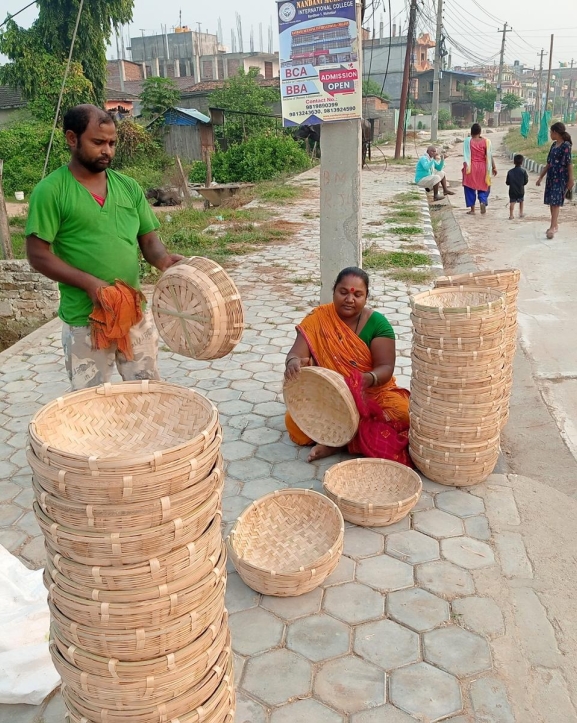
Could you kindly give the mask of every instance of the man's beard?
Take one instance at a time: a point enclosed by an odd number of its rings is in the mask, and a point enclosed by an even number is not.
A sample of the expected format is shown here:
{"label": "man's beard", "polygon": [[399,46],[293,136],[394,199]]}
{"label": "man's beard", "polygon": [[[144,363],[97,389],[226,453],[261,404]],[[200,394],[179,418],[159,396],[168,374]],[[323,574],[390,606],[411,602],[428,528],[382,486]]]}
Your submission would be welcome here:
{"label": "man's beard", "polygon": [[94,160],[88,158],[83,154],[80,138],[78,140],[76,159],[85,169],[92,173],[96,174],[104,172],[110,165],[112,159],[98,159]]}

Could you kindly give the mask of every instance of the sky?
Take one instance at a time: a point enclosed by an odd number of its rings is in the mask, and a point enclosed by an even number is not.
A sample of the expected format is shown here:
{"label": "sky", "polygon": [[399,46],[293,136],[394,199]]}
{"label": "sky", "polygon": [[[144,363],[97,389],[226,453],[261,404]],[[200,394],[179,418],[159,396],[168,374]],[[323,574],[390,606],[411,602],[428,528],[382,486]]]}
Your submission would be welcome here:
{"label": "sky", "polygon": [[[553,57],[553,68],[559,67],[559,62],[570,62],[573,55],[577,65],[577,4],[572,0],[562,3],[556,1],[551,4],[552,12],[547,12],[547,3],[541,0],[444,0],[444,21],[448,36],[447,45],[451,49],[453,64],[471,65],[480,60],[498,63],[503,23],[514,29],[506,37],[505,62],[512,63],[516,59],[530,67],[539,65],[538,53],[543,48],[548,54],[551,33],[555,34]],[[255,49],[259,51],[259,22],[263,25],[264,51],[268,49],[268,26],[273,22],[274,49],[278,49],[278,34],[276,22],[276,2],[272,0],[220,0],[209,2],[178,0],[135,0],[134,21],[126,31],[126,35],[140,35],[143,29],[149,34],[160,31],[163,24],[170,29],[178,24],[181,9],[183,23],[196,30],[199,22],[202,29],[216,34],[219,16],[222,23],[224,43],[230,47],[231,30],[236,28],[236,13],[240,12],[242,19],[244,50],[248,52],[251,26],[254,30]],[[389,14],[389,0],[366,0],[377,5],[374,17],[374,27],[377,34],[382,19],[387,37],[390,20],[406,28],[408,17],[408,0],[390,0],[391,14]],[[434,34],[436,0],[418,0],[419,13],[418,30]],[[28,0],[2,0],[2,11],[15,12],[27,4]],[[17,17],[17,21],[27,27],[37,14],[34,6]],[[373,30],[372,5],[367,8],[365,25]],[[116,47],[109,49],[109,57],[116,57]],[[547,54],[544,58],[544,68],[548,67],[549,58]]]}

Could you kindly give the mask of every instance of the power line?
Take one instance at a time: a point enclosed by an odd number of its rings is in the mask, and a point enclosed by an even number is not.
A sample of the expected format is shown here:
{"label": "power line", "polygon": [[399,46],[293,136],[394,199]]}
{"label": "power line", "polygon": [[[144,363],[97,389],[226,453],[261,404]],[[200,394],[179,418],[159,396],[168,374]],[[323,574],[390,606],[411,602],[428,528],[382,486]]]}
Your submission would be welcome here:
{"label": "power line", "polygon": [[15,17],[33,5],[37,4],[37,0],[34,0],[34,1],[30,3],[24,7],[20,10],[13,14],[8,14],[8,15],[5,21],[0,24],[0,28],[2,27]]}

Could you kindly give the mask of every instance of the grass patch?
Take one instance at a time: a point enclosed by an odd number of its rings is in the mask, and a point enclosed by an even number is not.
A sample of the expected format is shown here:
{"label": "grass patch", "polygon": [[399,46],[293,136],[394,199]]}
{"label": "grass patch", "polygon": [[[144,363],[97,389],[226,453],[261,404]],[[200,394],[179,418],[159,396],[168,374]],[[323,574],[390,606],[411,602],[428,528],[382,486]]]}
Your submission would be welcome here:
{"label": "grass patch", "polygon": [[388,252],[380,251],[374,247],[369,247],[363,254],[363,267],[368,268],[385,270],[398,268],[409,269],[418,266],[430,265],[430,259],[428,255],[422,253],[401,251]]}
{"label": "grass patch", "polygon": [[401,236],[408,236],[417,235],[422,233],[422,229],[417,226],[394,226],[389,229],[390,232]]}
{"label": "grass patch", "polygon": [[409,252],[426,252],[427,250],[426,246],[418,242],[409,241],[401,244],[401,250]]}
{"label": "grass patch", "polygon": [[303,189],[297,186],[284,184],[262,184],[257,189],[257,197],[267,202],[284,201],[293,200],[299,198],[303,195]]}
{"label": "grass patch", "polygon": [[396,222],[403,223],[419,221],[421,217],[420,211],[416,209],[410,208],[403,208],[405,209],[394,210],[386,219],[391,222]]}
{"label": "grass patch", "polygon": [[[537,128],[533,125],[530,132],[526,139],[521,136],[520,129],[516,128],[510,129],[505,138],[504,143],[507,149],[516,153],[520,153],[526,157],[540,164],[546,164],[549,151],[552,141],[548,138],[547,143],[541,146],[537,145]],[[573,153],[573,162],[574,172],[577,173],[577,157]],[[513,162],[510,162],[511,167]]]}
{"label": "grass patch", "polygon": [[312,284],[316,284],[315,280],[311,277],[296,277],[298,278],[294,278],[290,279],[290,282],[296,285]]}
{"label": "grass patch", "polygon": [[26,240],[24,232],[17,231],[13,233],[12,228],[10,233],[14,258],[17,259],[21,259],[25,258],[25,248]]}
{"label": "grass patch", "polygon": [[419,192],[415,191],[408,191],[406,192],[402,192],[394,196],[394,200],[400,203],[405,203],[407,202],[419,200],[420,196]]}
{"label": "grass patch", "polygon": [[393,280],[406,283],[412,285],[425,285],[431,282],[433,278],[433,274],[431,271],[423,270],[417,270],[403,269],[401,270],[396,270],[387,275]]}

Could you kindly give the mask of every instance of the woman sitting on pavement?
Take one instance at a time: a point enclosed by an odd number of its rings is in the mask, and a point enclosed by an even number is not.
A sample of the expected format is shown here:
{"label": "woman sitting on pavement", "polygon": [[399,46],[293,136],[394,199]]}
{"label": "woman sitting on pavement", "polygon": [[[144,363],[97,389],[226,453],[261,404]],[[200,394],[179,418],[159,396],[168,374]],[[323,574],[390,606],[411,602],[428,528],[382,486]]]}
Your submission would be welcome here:
{"label": "woman sitting on pavement", "polygon": [[449,190],[443,169],[444,165],[444,156],[439,157],[435,146],[429,146],[426,152],[418,161],[415,174],[415,183],[420,187],[424,188],[428,191],[433,189],[434,193],[434,201],[440,200],[439,191],[439,186],[443,187],[444,196],[450,195],[454,195],[453,191]]}
{"label": "woman sitting on pavement", "polygon": [[563,123],[557,122],[552,125],[550,130],[551,138],[554,142],[550,149],[545,167],[535,185],[540,186],[543,177],[547,176],[545,188],[544,203],[550,206],[551,218],[550,228],[545,232],[548,239],[552,239],[558,228],[558,220],[560,208],[564,204],[565,194],[573,188],[574,182],[572,159],[572,140]]}
{"label": "woman sitting on pavement", "polygon": [[[386,317],[366,306],[369,293],[369,277],[362,269],[351,267],[340,272],[333,287],[333,302],[316,308],[297,327],[297,339],[287,355],[285,377],[287,381],[297,378],[302,366],[320,366],[337,372],[344,376],[354,397],[361,416],[358,433],[348,446],[349,453],[393,460],[410,465],[408,453],[409,405],[409,392],[396,386],[394,371],[396,357],[394,332]],[[303,446],[313,444],[313,440],[303,433],[288,413],[285,418],[287,430],[293,442]],[[338,453],[341,449],[315,444],[308,458],[310,462]]]}
{"label": "woman sitting on pavement", "polygon": [[491,174],[496,177],[497,171],[493,158],[491,142],[481,136],[482,129],[478,123],[474,123],[471,128],[471,135],[464,140],[463,183],[466,205],[469,209],[468,214],[474,215],[476,201],[478,196],[481,214],[485,214],[488,203],[491,183]]}

